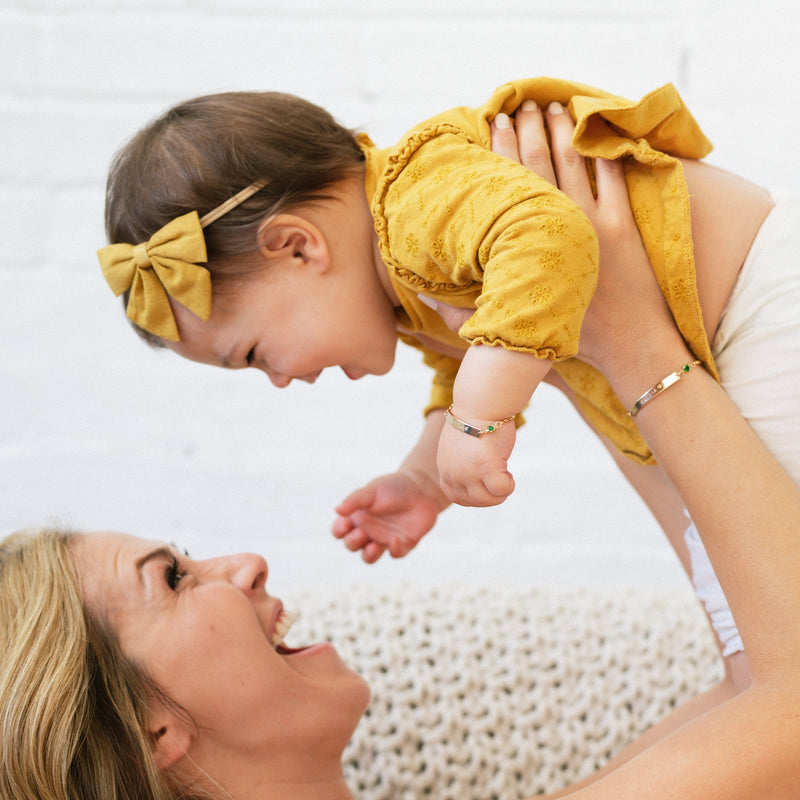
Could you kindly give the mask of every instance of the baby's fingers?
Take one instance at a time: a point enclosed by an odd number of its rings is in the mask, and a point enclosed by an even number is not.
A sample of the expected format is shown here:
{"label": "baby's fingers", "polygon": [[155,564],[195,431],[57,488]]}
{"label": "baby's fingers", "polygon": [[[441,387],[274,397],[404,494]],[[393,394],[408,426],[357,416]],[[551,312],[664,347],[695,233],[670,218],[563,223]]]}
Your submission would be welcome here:
{"label": "baby's fingers", "polygon": [[487,492],[494,498],[498,498],[498,503],[513,493],[515,486],[515,482],[511,473],[507,471],[493,473],[486,477],[483,482]]}
{"label": "baby's fingers", "polygon": [[334,521],[331,530],[335,538],[342,539],[354,528],[353,523],[349,516],[339,516]]}
{"label": "baby's fingers", "polygon": [[371,540],[361,528],[355,528],[342,537],[342,540],[348,550],[354,552],[361,550],[369,544]]}
{"label": "baby's fingers", "polygon": [[[493,482],[493,489],[501,491],[499,495],[490,490],[485,482],[479,481],[463,484],[458,484],[442,481],[441,487],[446,496],[453,502],[464,507],[488,507],[501,504],[513,490],[513,479],[511,479],[511,491],[506,491],[498,485]],[[508,484],[504,483],[506,489]]]}
{"label": "baby's fingers", "polygon": [[381,557],[386,550],[386,547],[376,542],[370,542],[362,549],[362,560],[368,564],[373,564]]}
{"label": "baby's fingers", "polygon": [[401,558],[407,555],[414,547],[414,543],[408,541],[405,537],[399,536],[393,536],[390,541],[388,549],[392,558]]}
{"label": "baby's fingers", "polygon": [[356,511],[360,509],[370,508],[376,500],[376,491],[374,486],[369,485],[359,488],[353,492],[334,509],[336,513],[343,517],[347,517]]}

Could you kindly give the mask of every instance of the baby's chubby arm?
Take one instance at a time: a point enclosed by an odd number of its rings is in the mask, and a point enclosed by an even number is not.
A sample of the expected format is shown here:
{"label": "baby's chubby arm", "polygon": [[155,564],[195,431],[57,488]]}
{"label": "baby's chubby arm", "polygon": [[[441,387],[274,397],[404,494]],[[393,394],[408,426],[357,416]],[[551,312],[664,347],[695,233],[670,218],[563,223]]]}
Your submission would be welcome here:
{"label": "baby's chubby arm", "polygon": [[[445,424],[444,410],[434,410],[429,413],[420,439],[395,473],[380,476],[349,495],[336,509],[337,516],[332,531],[350,550],[361,551],[364,562],[375,563],[387,549],[394,558],[405,556],[433,526],[439,513],[453,500],[464,505],[485,506],[499,504],[513,489],[513,479],[507,469],[507,461],[514,444],[515,432],[513,421],[478,439]],[[453,411],[467,422],[481,427],[514,414],[523,408],[552,363],[526,353],[485,345],[472,345],[464,356],[454,387],[455,403],[463,402],[464,412],[454,403]],[[458,328],[470,311],[443,306],[431,300],[430,304],[440,313],[451,328]],[[445,483],[437,468],[437,451],[439,459],[454,467]]]}
{"label": "baby's chubby arm", "polygon": [[434,525],[439,513],[450,504],[440,488],[436,464],[436,452],[444,421],[442,410],[432,410],[427,417],[419,439],[396,472],[380,476],[350,494],[336,509],[337,516],[332,531],[351,551],[360,551],[365,562],[374,564],[387,550],[394,559],[407,555]]}
{"label": "baby's chubby arm", "polygon": [[[508,350],[502,347],[476,344],[469,348],[463,359],[454,384],[452,416],[472,426],[483,429],[515,415],[525,407],[534,391],[552,366],[552,362],[522,351]],[[490,506],[502,503],[514,490],[514,481],[507,465],[515,440],[514,419],[479,437],[471,435],[449,424],[444,425],[439,441],[437,463],[441,488],[450,501],[467,506]]]}

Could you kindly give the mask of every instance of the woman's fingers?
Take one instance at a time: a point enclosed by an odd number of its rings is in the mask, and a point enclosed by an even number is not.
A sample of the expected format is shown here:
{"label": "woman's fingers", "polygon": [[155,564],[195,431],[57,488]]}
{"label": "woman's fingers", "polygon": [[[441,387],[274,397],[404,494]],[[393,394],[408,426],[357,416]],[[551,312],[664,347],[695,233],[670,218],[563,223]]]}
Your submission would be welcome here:
{"label": "woman's fingers", "polygon": [[513,119],[506,114],[500,112],[491,125],[492,149],[495,153],[520,163],[550,183],[555,184],[555,177],[543,115],[536,103],[527,99],[517,110]]}
{"label": "woman's fingers", "polygon": [[572,139],[575,126],[571,117],[558,102],[552,102],[548,108],[546,114],[546,123],[550,133],[553,158],[558,187],[583,209],[591,219],[594,202],[594,196],[589,179],[585,159],[573,148]]}
{"label": "woman's fingers", "polygon": [[555,186],[556,180],[543,114],[537,104],[531,100],[525,100],[516,112],[515,121],[517,140],[518,160],[529,169]]}
{"label": "woman's fingers", "polygon": [[624,198],[627,203],[627,190],[621,164],[617,162],[598,162],[596,180],[597,198],[592,187],[585,159],[575,149],[572,142],[575,126],[572,118],[558,102],[552,102],[544,113],[533,100],[525,100],[517,110],[513,119],[504,113],[499,114],[491,124],[492,138],[492,151],[520,163],[546,180],[554,184],[580,206],[593,222],[597,219],[598,207],[604,197],[612,208]]}
{"label": "woman's fingers", "polygon": [[598,208],[607,216],[612,215],[618,218],[616,221],[621,227],[631,229],[635,227],[632,214],[630,212],[630,200],[624,174],[623,163],[619,160],[613,160],[596,159],[595,164],[595,176]]}
{"label": "woman's fingers", "polygon": [[517,136],[515,132],[513,120],[506,113],[499,113],[490,124],[492,151],[499,155],[517,162],[521,161],[517,143]]}
{"label": "woman's fingers", "polygon": [[[474,309],[463,308],[452,306],[425,295],[418,295],[419,300],[432,309],[437,312],[449,329],[454,332],[458,332],[461,327],[474,313]],[[463,355],[463,351],[459,350],[453,356],[460,359]],[[449,353],[440,349],[438,351],[448,355]]]}

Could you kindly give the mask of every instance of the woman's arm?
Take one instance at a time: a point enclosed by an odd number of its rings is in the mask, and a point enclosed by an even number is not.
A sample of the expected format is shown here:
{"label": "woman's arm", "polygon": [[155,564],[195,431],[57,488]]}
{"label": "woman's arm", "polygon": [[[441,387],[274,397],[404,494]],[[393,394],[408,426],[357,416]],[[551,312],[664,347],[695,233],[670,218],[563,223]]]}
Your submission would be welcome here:
{"label": "woman's arm", "polygon": [[[797,665],[800,642],[798,631],[800,563],[800,492],[757,438],[717,383],[702,370],[694,370],[647,405],[637,419],[649,445],[681,494],[696,523],[733,610],[748,652],[753,684],[746,691],[686,723],[599,781],[576,793],[574,797],[796,798],[800,789],[800,682]],[[689,358],[683,342],[671,332],[664,319],[658,328],[645,329],[636,341],[612,327],[605,330],[606,344],[615,343],[616,355],[609,361],[601,359],[607,376],[624,402],[633,402],[645,388]]]}
{"label": "woman's arm", "polygon": [[[694,369],[646,405],[636,419],[659,463],[674,484],[697,525],[739,625],[752,669],[752,684],[746,691],[685,723],[597,781],[570,796],[585,798],[790,798],[800,794],[800,671],[797,667],[800,650],[800,591],[800,492],[757,437],[718,384],[703,369]],[[570,149],[571,121],[562,114],[548,114],[558,184],[583,207],[597,228],[601,247],[601,271],[597,292],[586,316],[581,339],[581,356],[601,369],[624,404],[630,405],[650,386],[691,359],[656,285],[630,212],[619,164],[597,163],[597,198],[591,192],[582,163]]]}

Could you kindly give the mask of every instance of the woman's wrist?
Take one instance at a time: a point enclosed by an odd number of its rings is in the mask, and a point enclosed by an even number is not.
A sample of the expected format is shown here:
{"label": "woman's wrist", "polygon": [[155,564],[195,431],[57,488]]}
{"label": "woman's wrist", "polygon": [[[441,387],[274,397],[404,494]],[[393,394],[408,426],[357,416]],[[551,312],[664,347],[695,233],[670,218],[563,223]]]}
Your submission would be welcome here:
{"label": "woman's wrist", "polygon": [[672,370],[645,390],[630,407],[627,412],[629,417],[633,418],[637,416],[642,409],[689,373],[693,367],[698,367],[703,363],[696,359],[695,361],[682,364],[678,369]]}
{"label": "woman's wrist", "polygon": [[618,346],[612,351],[598,359],[597,365],[609,382],[620,401],[628,410],[648,390],[674,371],[695,360],[693,355],[675,329],[666,327],[662,329],[649,329],[646,336],[641,335],[642,331],[631,330],[629,336],[618,342]]}

